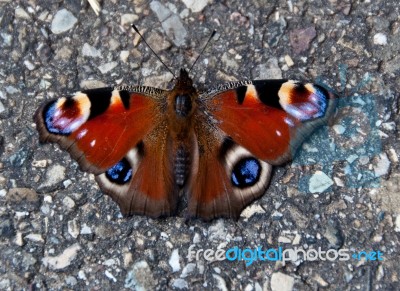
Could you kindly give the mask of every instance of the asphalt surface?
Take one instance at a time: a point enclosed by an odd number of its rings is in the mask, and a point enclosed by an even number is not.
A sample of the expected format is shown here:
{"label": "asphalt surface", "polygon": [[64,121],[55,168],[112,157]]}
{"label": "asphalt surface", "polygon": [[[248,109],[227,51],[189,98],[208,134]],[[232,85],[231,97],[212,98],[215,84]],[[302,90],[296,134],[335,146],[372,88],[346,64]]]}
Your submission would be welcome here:
{"label": "asphalt surface", "polygon": [[[146,1],[142,0],[103,1],[98,17],[86,1],[1,1],[0,8],[0,290],[110,290],[170,290],[396,290],[400,289],[399,241],[400,235],[399,115],[400,69],[400,10],[398,1],[242,1]],[[220,219],[209,222],[185,219],[183,214],[161,220],[138,216],[123,219],[115,202],[101,193],[92,175],[82,172],[66,152],[51,144],[41,145],[31,116],[44,100],[70,94],[82,88],[92,88],[118,84],[149,85],[169,89],[171,75],[129,27],[134,22],[153,48],[173,71],[190,66],[214,28],[217,34],[191,73],[198,89],[206,89],[232,80],[282,78],[316,81],[341,95],[337,114],[331,124],[318,130],[303,146],[293,163],[275,168],[271,185],[264,196],[247,208],[238,221]],[[193,251],[209,249],[289,249],[331,251],[328,259],[299,258],[286,262],[270,260],[209,260],[202,254],[188,258],[190,246]],[[350,254],[347,259],[332,258],[341,250]]]}

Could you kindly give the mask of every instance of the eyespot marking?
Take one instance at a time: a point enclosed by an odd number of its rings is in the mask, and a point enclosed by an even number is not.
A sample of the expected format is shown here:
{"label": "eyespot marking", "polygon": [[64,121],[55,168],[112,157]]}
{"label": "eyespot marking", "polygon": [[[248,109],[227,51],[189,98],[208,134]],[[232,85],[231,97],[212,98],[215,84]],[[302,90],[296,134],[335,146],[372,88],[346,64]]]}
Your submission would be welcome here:
{"label": "eyespot marking", "polygon": [[233,168],[231,176],[231,180],[234,186],[239,188],[243,188],[250,187],[256,184],[260,177],[262,168],[259,161],[252,157],[247,157],[240,160]]}
{"label": "eyespot marking", "polygon": [[81,93],[79,93],[73,97],[67,98],[64,97],[49,103],[43,110],[43,119],[47,130],[51,133],[61,135],[68,135],[77,129],[88,119],[90,110],[90,103],[86,95]]}
{"label": "eyespot marking", "polygon": [[132,176],[132,168],[127,159],[125,158],[124,158],[115,165],[114,166],[107,170],[105,174],[109,181],[121,185],[123,185],[127,183],[131,180]]}
{"label": "eyespot marking", "polygon": [[328,105],[329,93],[321,87],[317,85],[309,84],[304,85],[295,81],[290,80],[282,84],[282,86],[278,93],[279,97],[279,101],[284,110],[292,116],[301,121],[306,121],[322,117],[325,115]]}

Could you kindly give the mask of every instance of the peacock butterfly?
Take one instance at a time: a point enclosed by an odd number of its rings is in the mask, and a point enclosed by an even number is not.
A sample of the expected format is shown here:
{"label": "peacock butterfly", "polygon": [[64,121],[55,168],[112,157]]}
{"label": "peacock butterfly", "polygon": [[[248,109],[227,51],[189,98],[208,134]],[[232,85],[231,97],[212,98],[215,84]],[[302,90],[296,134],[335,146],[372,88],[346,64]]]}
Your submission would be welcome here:
{"label": "peacock butterfly", "polygon": [[319,126],[327,122],[335,108],[337,96],[318,85],[288,80],[263,80],[231,82],[203,92],[197,92],[187,71],[182,68],[171,91],[143,86],[124,86],[84,90],[72,96],[55,99],[43,104],[34,115],[41,142],[55,142],[70,153],[83,170],[94,174],[101,189],[117,202],[123,215],[141,214],[153,217],[170,216],[176,212],[180,196],[187,195],[187,216],[208,220],[218,217],[237,218],[245,207],[264,193],[268,187],[273,165],[280,165],[290,160],[301,143]]}

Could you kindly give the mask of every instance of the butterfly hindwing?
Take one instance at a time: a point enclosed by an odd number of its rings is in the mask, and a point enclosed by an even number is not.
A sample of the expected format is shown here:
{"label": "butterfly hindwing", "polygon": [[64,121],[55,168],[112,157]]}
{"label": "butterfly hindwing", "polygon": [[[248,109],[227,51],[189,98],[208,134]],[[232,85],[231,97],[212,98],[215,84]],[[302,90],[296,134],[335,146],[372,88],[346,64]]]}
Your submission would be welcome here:
{"label": "butterfly hindwing", "polygon": [[272,165],[258,159],[244,148],[235,143],[220,130],[216,128],[208,126],[196,128],[198,142],[198,146],[195,151],[194,158],[196,162],[193,166],[190,182],[188,186],[188,215],[191,217],[199,217],[208,220],[218,217],[238,218],[243,208],[263,194],[268,186],[271,175]]}
{"label": "butterfly hindwing", "polygon": [[170,156],[165,154],[168,149],[168,136],[164,126],[160,125],[150,132],[139,145],[128,152],[127,156],[114,166],[102,174],[97,176],[96,179],[103,191],[112,197],[113,200],[117,202],[120,207],[121,211],[124,215],[130,215],[134,214],[147,215],[151,217],[170,216],[176,211],[179,188],[174,184],[173,167],[173,162]]}

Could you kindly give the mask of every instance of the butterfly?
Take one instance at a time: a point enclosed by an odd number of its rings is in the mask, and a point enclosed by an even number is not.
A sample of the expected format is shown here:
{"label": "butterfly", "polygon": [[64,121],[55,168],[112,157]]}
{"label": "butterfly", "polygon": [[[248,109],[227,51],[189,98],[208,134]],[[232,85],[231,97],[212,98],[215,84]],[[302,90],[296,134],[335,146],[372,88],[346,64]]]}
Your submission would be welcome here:
{"label": "butterfly", "polygon": [[46,102],[36,112],[34,116],[41,142],[55,142],[70,153],[83,170],[94,174],[102,191],[110,196],[118,204],[123,215],[139,214],[156,218],[174,215],[177,211],[180,201],[187,199],[187,216],[209,220],[219,217],[238,218],[242,210],[266,191],[272,174],[272,167],[291,160],[297,148],[316,128],[325,123],[334,112],[337,96],[318,85],[290,80],[263,80],[231,82],[200,93],[195,87],[186,69],[181,69],[172,90],[165,90],[144,86],[124,86],[84,90],[68,97],[63,97]]}

